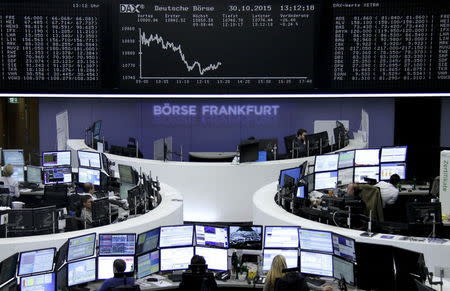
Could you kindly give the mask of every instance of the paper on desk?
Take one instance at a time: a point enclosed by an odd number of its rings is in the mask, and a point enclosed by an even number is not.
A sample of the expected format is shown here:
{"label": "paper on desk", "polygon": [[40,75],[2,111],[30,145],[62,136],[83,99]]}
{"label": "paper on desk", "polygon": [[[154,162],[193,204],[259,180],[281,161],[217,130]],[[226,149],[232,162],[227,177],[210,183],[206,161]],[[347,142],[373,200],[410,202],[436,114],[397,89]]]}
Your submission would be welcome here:
{"label": "paper on desk", "polygon": [[174,284],[172,283],[164,280],[160,280],[156,282],[152,282],[153,284],[158,286],[159,287],[166,287],[171,286]]}

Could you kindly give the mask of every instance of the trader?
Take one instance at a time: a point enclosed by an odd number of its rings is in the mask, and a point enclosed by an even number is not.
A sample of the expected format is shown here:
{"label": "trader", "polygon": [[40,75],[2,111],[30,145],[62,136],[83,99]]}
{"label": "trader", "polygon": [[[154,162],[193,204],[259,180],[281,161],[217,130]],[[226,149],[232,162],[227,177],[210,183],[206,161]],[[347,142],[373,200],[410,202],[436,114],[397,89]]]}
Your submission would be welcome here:
{"label": "trader", "polygon": [[297,132],[296,137],[293,141],[293,146],[292,150],[294,151],[295,156],[299,156],[303,153],[306,152],[306,143],[305,138],[307,134],[307,131],[304,129],[299,129]]}
{"label": "trader", "polygon": [[19,188],[19,184],[12,176],[14,172],[14,167],[10,164],[8,164],[4,166],[2,173],[2,177],[0,177],[0,182],[3,182],[3,187],[1,184],[0,187],[9,189],[9,195],[13,196],[14,197],[19,197],[20,195]]}
{"label": "trader", "polygon": [[89,182],[87,182],[83,184],[83,189],[84,193],[81,195],[92,195],[90,196],[94,197],[95,188],[93,184]]}
{"label": "trader", "polygon": [[384,207],[387,205],[391,205],[395,203],[398,197],[399,192],[398,187],[398,185],[400,181],[400,177],[398,174],[394,174],[390,176],[389,182],[381,181],[374,186],[381,188],[380,189],[380,190],[383,206]]}
{"label": "trader", "polygon": [[203,256],[198,255],[194,255],[191,259],[191,263],[188,270],[182,274],[182,280],[179,286],[179,290],[183,290],[187,291],[194,290],[202,290],[213,291],[217,290],[217,284],[214,277],[213,273],[207,271],[207,267],[206,262]]}
{"label": "trader", "polygon": [[126,276],[125,272],[126,268],[126,262],[122,259],[116,259],[113,263],[113,267],[114,277],[106,280],[107,281],[104,281],[102,285],[98,291],[105,291],[110,290],[115,287],[122,286],[132,286],[136,283],[134,277],[130,276]]}
{"label": "trader", "polygon": [[80,217],[85,220],[86,228],[91,228],[93,227],[92,222],[92,203],[93,199],[92,196],[88,195],[82,195],[81,198],[83,208],[82,209]]}

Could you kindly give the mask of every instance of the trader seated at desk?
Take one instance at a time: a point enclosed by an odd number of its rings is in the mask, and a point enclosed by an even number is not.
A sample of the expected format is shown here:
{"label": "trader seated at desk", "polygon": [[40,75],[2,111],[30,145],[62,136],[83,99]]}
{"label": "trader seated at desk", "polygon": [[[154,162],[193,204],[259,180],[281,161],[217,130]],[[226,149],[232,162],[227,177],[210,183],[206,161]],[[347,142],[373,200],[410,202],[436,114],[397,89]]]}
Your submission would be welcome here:
{"label": "trader seated at desk", "polygon": [[212,291],[217,290],[217,284],[214,277],[213,273],[207,271],[207,267],[206,262],[203,256],[195,255],[191,258],[191,263],[188,271],[184,272],[182,276],[182,280],[179,286],[179,290],[192,291],[198,290],[207,291]]}
{"label": "trader seated at desk", "polygon": [[296,137],[293,141],[293,145],[292,150],[294,152],[294,156],[297,157],[301,156],[304,153],[306,153],[306,145],[305,136],[307,135],[307,131],[304,129],[299,129],[297,132]]}
{"label": "trader seated at desk", "polygon": [[[113,263],[113,267],[114,277],[106,280],[98,290],[99,291],[109,291],[116,287],[125,285],[128,286],[133,286],[135,285],[135,281],[134,277],[130,276],[126,276],[126,273],[124,273],[126,269],[126,263],[124,260],[120,259],[116,259]],[[135,289],[138,290],[140,289]]]}
{"label": "trader seated at desk", "polygon": [[12,176],[14,172],[14,167],[10,164],[8,164],[3,168],[2,175],[0,178],[0,182],[3,182],[3,185],[0,185],[1,188],[5,188],[9,189],[9,195],[10,195],[14,197],[19,197],[20,195],[19,188],[19,184]]}
{"label": "trader seated at desk", "polygon": [[95,197],[95,188],[93,184],[89,182],[83,184],[83,189],[84,193],[79,194],[82,195],[89,195],[93,197]]}
{"label": "trader seated at desk", "polygon": [[383,207],[386,207],[386,205],[390,205],[394,204],[397,200],[399,194],[398,185],[400,181],[400,176],[397,174],[392,174],[390,178],[389,182],[381,181],[375,185],[376,187],[380,188],[380,191],[383,204]]}
{"label": "trader seated at desk", "polygon": [[80,217],[85,221],[86,228],[91,228],[93,227],[92,222],[92,203],[93,199],[92,196],[88,195],[83,195],[81,196],[82,208],[83,206]]}

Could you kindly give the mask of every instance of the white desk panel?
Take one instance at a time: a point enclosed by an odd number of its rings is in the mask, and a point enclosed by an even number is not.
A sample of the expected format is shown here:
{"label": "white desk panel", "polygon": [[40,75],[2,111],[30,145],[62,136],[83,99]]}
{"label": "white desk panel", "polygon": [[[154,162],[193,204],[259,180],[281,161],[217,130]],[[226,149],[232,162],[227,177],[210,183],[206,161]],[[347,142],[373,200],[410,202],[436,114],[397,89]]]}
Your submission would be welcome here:
{"label": "white desk panel", "polygon": [[[252,220],[252,196],[257,190],[271,181],[277,180],[280,170],[298,166],[304,162],[314,163],[314,156],[302,158],[262,162],[253,162],[234,165],[230,163],[179,162],[173,161],[166,162],[147,159],[142,159],[106,154],[109,159],[117,164],[114,168],[117,173],[117,165],[121,164],[133,166],[138,172],[141,170],[146,173],[151,172],[153,178],[157,176],[160,180],[174,187],[181,192],[184,198],[184,221],[191,221],[214,222],[220,221],[225,222],[243,222]],[[68,148],[74,151],[88,149],[83,140],[68,140]],[[364,143],[351,140],[348,146],[339,151],[366,147]],[[76,156],[75,152],[71,155]]]}

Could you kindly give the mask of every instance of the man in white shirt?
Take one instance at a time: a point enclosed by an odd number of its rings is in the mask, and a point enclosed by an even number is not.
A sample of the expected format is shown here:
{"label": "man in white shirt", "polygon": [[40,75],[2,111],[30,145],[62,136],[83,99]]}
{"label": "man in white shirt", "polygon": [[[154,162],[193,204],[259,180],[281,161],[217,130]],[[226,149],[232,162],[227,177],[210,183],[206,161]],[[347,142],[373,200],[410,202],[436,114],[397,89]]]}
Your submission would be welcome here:
{"label": "man in white shirt", "polygon": [[399,192],[398,188],[397,188],[400,181],[400,178],[398,174],[393,174],[390,178],[389,182],[380,181],[380,182],[375,185],[375,186],[380,188],[381,196],[383,204],[383,208],[387,205],[391,205],[395,203],[398,197]]}
{"label": "man in white shirt", "polygon": [[0,185],[0,187],[9,189],[9,195],[13,196],[14,197],[19,197],[20,195],[19,188],[19,184],[15,179],[10,176],[12,176],[14,172],[14,167],[10,164],[8,164],[4,166],[2,174],[2,177],[0,177],[0,182],[3,182],[3,185]]}

